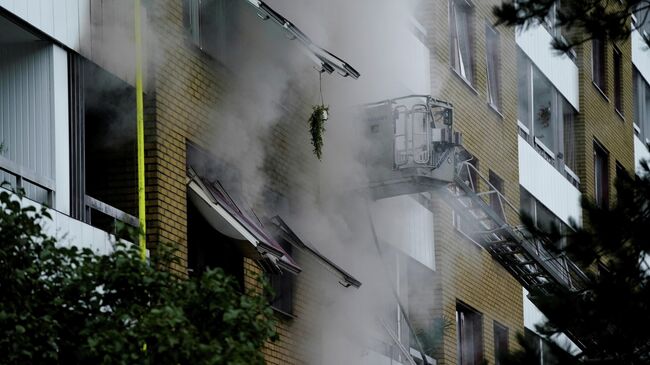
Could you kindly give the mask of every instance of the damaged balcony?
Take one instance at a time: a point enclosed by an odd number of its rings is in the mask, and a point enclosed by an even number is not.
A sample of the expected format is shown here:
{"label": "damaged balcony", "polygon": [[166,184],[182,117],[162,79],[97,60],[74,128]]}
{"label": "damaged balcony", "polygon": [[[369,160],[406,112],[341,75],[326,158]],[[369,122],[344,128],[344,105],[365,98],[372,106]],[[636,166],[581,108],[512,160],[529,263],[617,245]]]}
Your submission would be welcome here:
{"label": "damaged balcony", "polygon": [[139,225],[137,215],[137,165],[135,109],[135,89],[130,85],[80,56],[70,55],[69,62],[70,155],[70,212],[72,217],[111,233],[119,233],[118,229],[121,223],[136,229]]}

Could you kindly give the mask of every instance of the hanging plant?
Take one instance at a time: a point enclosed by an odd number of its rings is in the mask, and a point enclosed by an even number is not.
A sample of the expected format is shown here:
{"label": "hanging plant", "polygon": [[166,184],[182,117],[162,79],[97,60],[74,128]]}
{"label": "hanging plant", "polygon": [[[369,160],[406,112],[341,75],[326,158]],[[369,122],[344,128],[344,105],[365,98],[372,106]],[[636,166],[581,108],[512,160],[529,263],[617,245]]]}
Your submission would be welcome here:
{"label": "hanging plant", "polygon": [[325,122],[327,121],[328,117],[329,106],[322,105],[313,105],[313,111],[309,119],[309,124],[312,144],[314,153],[319,160],[321,159],[322,155],[323,139],[323,135],[325,131]]}
{"label": "hanging plant", "polygon": [[324,105],[322,89],[322,70],[319,75],[320,99],[320,104],[312,106],[313,111],[309,119],[309,125],[314,155],[321,161],[323,142],[323,135],[325,131],[325,123],[328,119],[329,110],[329,106]]}

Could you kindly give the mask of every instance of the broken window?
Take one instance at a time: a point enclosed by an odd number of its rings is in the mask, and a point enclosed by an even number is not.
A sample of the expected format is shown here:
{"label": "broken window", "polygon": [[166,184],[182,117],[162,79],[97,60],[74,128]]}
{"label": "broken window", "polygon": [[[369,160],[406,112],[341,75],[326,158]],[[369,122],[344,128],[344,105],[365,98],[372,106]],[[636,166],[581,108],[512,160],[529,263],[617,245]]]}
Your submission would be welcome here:
{"label": "broken window", "polygon": [[[0,42],[0,125],[0,183],[5,182],[10,184],[11,188],[24,189],[27,198],[52,206],[52,196],[55,188],[54,179],[54,132],[52,56],[52,46],[41,42]],[[14,34],[19,34],[17,29]]]}
{"label": "broken window", "polygon": [[594,160],[594,189],[595,203],[600,207],[607,207],[609,203],[609,167],[608,160],[609,158],[608,153],[598,142],[594,141],[594,148],[593,152]]}
{"label": "broken window", "polygon": [[116,220],[134,226],[138,226],[137,213],[137,154],[135,88],[91,62],[77,55],[71,55],[69,61],[70,78],[69,82],[70,104],[70,146],[71,216],[107,231],[114,231]]}
{"label": "broken window", "polygon": [[605,39],[601,37],[593,39],[592,44],[592,78],[594,83],[602,93],[606,95],[606,46]]}
{"label": "broken window", "polygon": [[[293,313],[293,294],[295,277],[291,274],[284,272],[280,273],[272,273],[268,275],[269,282],[273,292],[270,301],[271,306],[277,310],[285,314],[292,315]],[[293,255],[293,247],[289,242],[282,240],[279,243],[288,255]]]}
{"label": "broken window", "polygon": [[614,104],[617,111],[622,115],[623,113],[623,103],[622,68],[622,54],[620,50],[615,47],[613,54],[614,80]]}
{"label": "broken window", "polygon": [[495,321],[494,324],[494,345],[495,361],[495,365],[501,365],[505,356],[509,353],[508,328],[502,325]]}
{"label": "broken window", "polygon": [[465,0],[450,0],[449,6],[450,8],[450,24],[451,62],[452,66],[457,73],[470,84],[474,83],[473,34],[473,12],[471,4]]}
{"label": "broken window", "polygon": [[488,87],[488,101],[491,106],[498,111],[501,109],[501,92],[500,88],[501,84],[500,75],[500,34],[490,25],[486,23],[486,47]]}
{"label": "broken window", "polygon": [[456,319],[457,339],[458,359],[457,363],[460,365],[479,365],[483,363],[483,348],[482,325],[482,315],[468,306],[461,303],[457,303],[456,308]]}

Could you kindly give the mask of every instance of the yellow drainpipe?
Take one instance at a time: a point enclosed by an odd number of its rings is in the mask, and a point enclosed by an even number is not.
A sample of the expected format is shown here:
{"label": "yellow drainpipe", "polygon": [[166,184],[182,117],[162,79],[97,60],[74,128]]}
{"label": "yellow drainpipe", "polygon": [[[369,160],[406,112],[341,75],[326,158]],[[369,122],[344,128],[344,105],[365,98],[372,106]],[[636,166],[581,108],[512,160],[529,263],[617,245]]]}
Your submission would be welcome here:
{"label": "yellow drainpipe", "polygon": [[135,6],[134,12],[135,16],[135,40],[136,72],[135,76],[136,86],[136,102],[137,124],[137,161],[138,183],[138,216],[140,228],[139,243],[140,254],[142,260],[146,260],[146,225],[145,172],[144,139],[143,83],[142,54],[141,6],[141,0],[135,0]]}

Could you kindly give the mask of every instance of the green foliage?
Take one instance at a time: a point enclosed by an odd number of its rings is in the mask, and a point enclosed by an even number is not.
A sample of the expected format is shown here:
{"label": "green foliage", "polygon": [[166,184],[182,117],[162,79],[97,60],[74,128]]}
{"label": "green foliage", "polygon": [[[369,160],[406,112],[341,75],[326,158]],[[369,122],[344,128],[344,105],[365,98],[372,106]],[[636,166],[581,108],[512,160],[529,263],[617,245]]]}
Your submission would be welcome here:
{"label": "green foliage", "polygon": [[310,132],[312,145],[314,149],[314,153],[319,160],[321,159],[322,155],[323,139],[323,135],[325,131],[325,124],[329,110],[329,106],[321,105],[315,105],[309,119]]}
{"label": "green foliage", "polygon": [[137,246],[117,243],[111,255],[96,255],[91,250],[63,246],[42,232],[41,226],[49,217],[47,211],[23,206],[18,199],[3,191],[0,195],[0,354],[0,363],[17,364],[264,364],[260,349],[265,341],[276,337],[273,313],[263,293],[245,295],[239,292],[236,281],[219,270],[211,270],[194,279],[186,280],[175,277],[170,271],[155,269],[165,265],[151,265],[140,260]]}
{"label": "green foliage", "polygon": [[[560,51],[565,52],[576,46],[592,39],[603,38],[616,42],[625,40],[629,38],[631,29],[630,24],[630,17],[636,9],[640,12],[646,11],[650,6],[650,0],[624,0],[618,1],[586,0],[573,0],[571,1],[562,1],[561,6],[557,13],[557,25],[563,29],[562,36],[555,36],[553,44],[554,48]],[[529,26],[533,24],[542,24],[557,0],[504,0],[502,4],[494,8],[493,12],[498,19],[497,24],[504,24],[508,26]]]}
{"label": "green foliage", "polygon": [[[579,356],[575,357],[564,354],[556,348],[550,349],[555,358],[550,364],[650,364],[650,265],[650,241],[648,234],[650,223],[650,171],[644,162],[644,175],[636,178],[624,173],[618,177],[616,184],[616,204],[612,207],[599,207],[586,198],[582,200],[586,225],[579,227],[573,224],[575,231],[567,236],[566,253],[581,267],[586,268],[589,281],[585,290],[579,293],[557,290],[548,295],[538,292],[531,292],[536,304],[549,320],[537,330],[547,338],[563,332],[580,342],[584,352]],[[528,364],[525,351],[514,355],[509,364]],[[558,231],[555,227],[548,234],[551,239],[558,239]]]}

